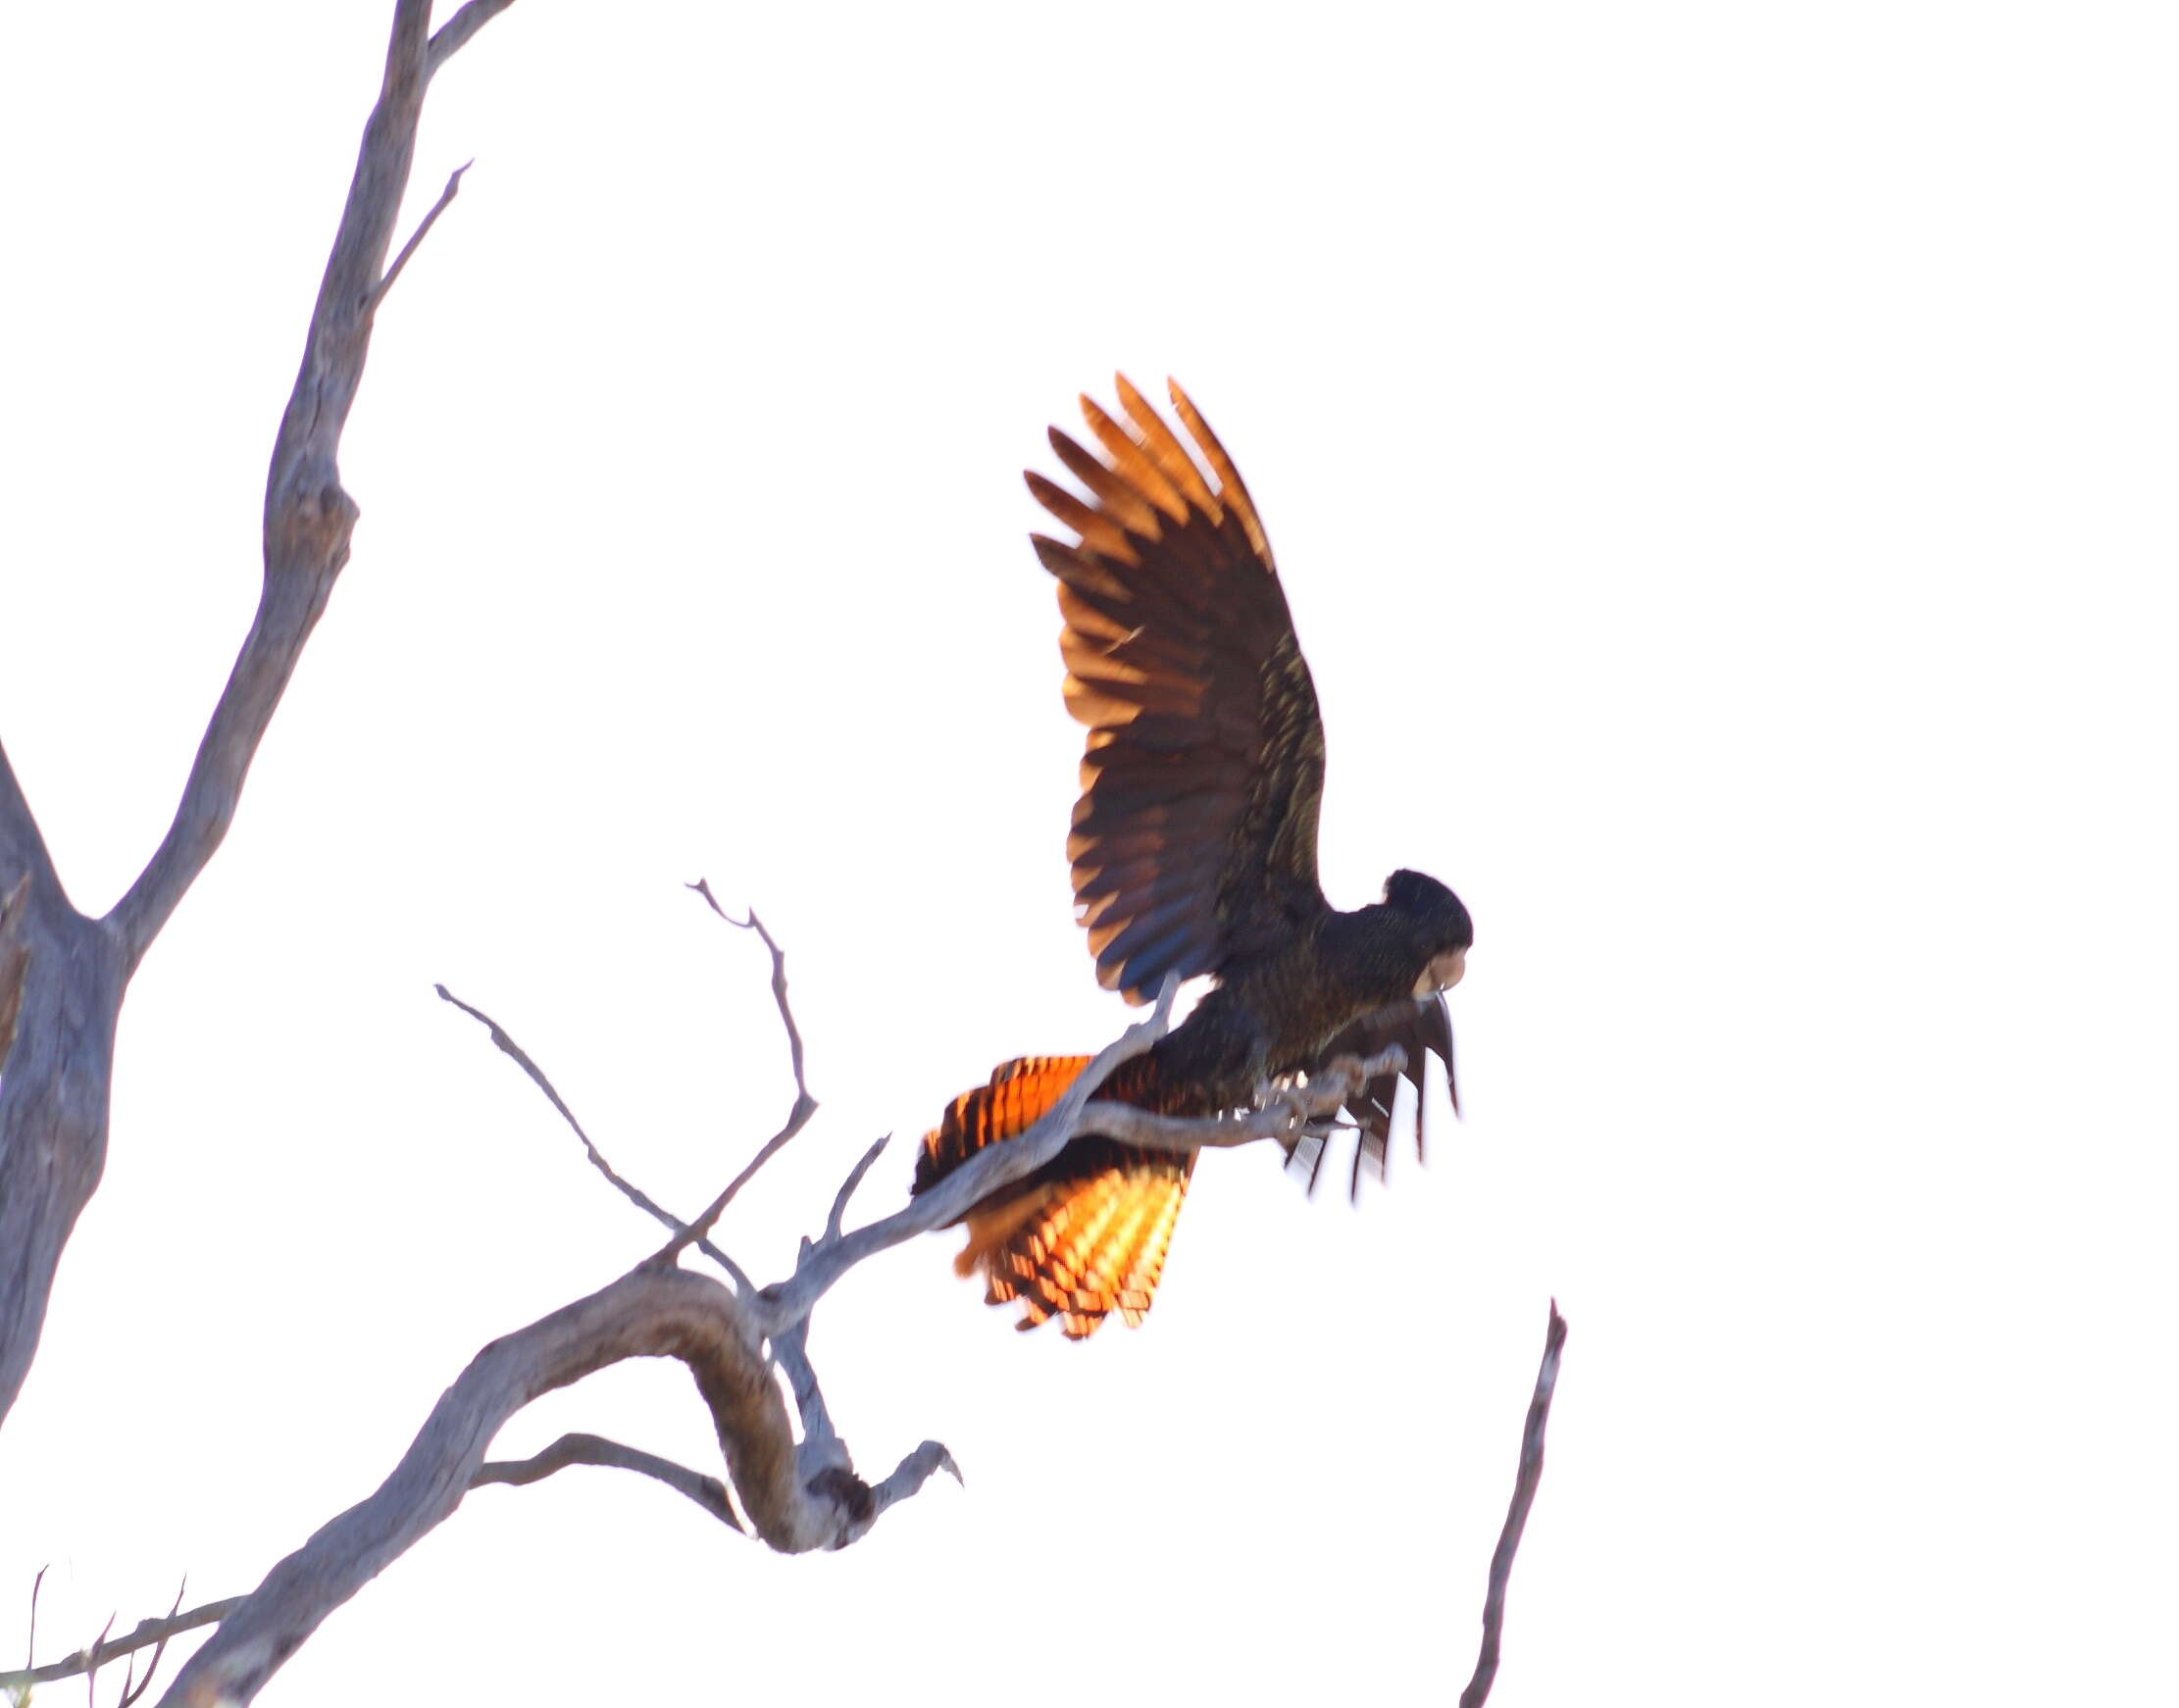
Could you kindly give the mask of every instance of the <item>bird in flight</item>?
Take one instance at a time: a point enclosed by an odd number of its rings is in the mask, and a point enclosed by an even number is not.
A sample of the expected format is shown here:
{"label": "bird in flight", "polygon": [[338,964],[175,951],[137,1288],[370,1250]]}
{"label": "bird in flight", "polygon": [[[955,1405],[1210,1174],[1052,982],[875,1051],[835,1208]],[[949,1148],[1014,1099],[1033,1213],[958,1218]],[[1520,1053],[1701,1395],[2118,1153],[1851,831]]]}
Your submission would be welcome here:
{"label": "bird in flight", "polygon": [[[1343,913],[1329,906],[1318,882],[1316,842],[1326,747],[1316,700],[1258,512],[1225,450],[1177,383],[1170,397],[1197,456],[1123,376],[1116,380],[1124,425],[1085,396],[1081,406],[1101,457],[1053,427],[1049,443],[1087,499],[1031,471],[1029,489],[1077,538],[1031,537],[1040,563],[1058,581],[1067,708],[1089,730],[1068,847],[1077,905],[1101,984],[1139,1005],[1154,998],[1168,975],[1216,980],[1190,1016],[1144,1054],[1120,1065],[1095,1095],[1167,1115],[1197,1118],[1249,1107],[1263,1083],[1401,1044],[1416,1090],[1416,1138],[1421,1145],[1424,1056],[1441,1056],[1451,1087],[1451,1030],[1442,992],[1461,979],[1473,923],[1454,891],[1419,872],[1394,872],[1378,903]],[[1138,1326],[1149,1309],[1195,1158],[1125,1145],[1091,1133],[969,1210],[958,1273],[987,1277],[988,1303],[1022,1302],[1024,1330],[1057,1317],[1069,1338],[1088,1337],[1113,1313]],[[925,1192],[978,1150],[1023,1132],[1060,1098],[1090,1056],[1027,1056],[999,1065],[987,1083],[956,1098],[921,1145],[913,1191]],[[1396,1075],[1356,1085],[1346,1105],[1361,1131],[1354,1167],[1385,1157]]]}

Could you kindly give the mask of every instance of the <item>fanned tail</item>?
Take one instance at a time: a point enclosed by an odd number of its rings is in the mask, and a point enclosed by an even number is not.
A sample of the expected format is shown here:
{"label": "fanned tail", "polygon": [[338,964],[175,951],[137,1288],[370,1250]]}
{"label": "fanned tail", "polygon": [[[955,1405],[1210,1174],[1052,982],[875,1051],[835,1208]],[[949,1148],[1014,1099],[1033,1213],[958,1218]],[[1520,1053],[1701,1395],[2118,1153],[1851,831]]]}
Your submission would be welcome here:
{"label": "fanned tail", "polygon": [[[1023,1302],[1023,1331],[1057,1317],[1068,1338],[1086,1338],[1115,1312],[1132,1327],[1139,1326],[1151,1305],[1194,1158],[1149,1152],[1091,1136],[1075,1141],[1041,1170],[975,1205],[963,1219],[969,1240],[956,1260],[957,1274],[987,1277],[987,1303]],[[1092,1059],[1087,1056],[1033,1056],[1008,1061],[994,1070],[988,1083],[957,1096],[923,1142],[913,1190],[921,1194],[981,1149],[1023,1132],[1054,1105]],[[1138,1059],[1105,1085],[1104,1094],[1133,1103],[1150,1089],[1146,1063]]]}

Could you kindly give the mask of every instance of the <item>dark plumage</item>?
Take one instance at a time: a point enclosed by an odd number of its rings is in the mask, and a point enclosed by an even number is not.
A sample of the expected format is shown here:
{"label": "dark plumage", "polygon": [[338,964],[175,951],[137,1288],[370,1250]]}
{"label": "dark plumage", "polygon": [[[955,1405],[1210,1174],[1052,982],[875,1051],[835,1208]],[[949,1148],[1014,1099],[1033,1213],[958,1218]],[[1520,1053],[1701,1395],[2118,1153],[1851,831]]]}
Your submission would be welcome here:
{"label": "dark plumage", "polygon": [[[1078,907],[1102,982],[1136,1004],[1151,999],[1169,974],[1217,980],[1183,1025],[1109,1080],[1099,1095],[1173,1115],[1201,1116],[1248,1106],[1264,1079],[1315,1071],[1335,1057],[1403,1044],[1419,1094],[1426,1051],[1450,1061],[1450,1026],[1440,990],[1459,978],[1473,928],[1450,888],[1416,872],[1394,873],[1379,903],[1347,913],[1331,909],[1317,882],[1316,834],[1325,746],[1315,696],[1258,515],[1230,459],[1177,384],[1171,399],[1209,473],[1123,377],[1117,386],[1129,427],[1082,400],[1103,461],[1054,427],[1052,449],[1091,495],[1086,502],[1032,472],[1032,492],[1080,537],[1071,545],[1033,535],[1039,562],[1059,580],[1066,704],[1089,731],[1068,847]],[[1193,1161],[1085,1137],[1037,1174],[975,1208],[960,1268],[988,1274],[991,1302],[1023,1298],[1026,1328],[1058,1314],[1069,1335],[1088,1335],[1114,1310],[1136,1323],[1148,1308]],[[920,1154],[914,1190],[925,1190],[977,1149],[1023,1130],[1062,1093],[1088,1058],[1047,1056],[1003,1064],[988,1083],[955,1100]],[[1364,1138],[1356,1157],[1385,1155],[1394,1076],[1386,1076],[1347,1101]]]}

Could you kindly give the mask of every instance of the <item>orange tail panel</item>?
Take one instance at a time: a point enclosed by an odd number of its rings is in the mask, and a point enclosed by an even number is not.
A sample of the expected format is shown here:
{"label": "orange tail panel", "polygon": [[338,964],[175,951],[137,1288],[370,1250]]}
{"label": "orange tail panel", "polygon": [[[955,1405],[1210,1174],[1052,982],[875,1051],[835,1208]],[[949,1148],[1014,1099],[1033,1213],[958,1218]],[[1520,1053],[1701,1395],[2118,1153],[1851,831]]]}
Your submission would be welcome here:
{"label": "orange tail panel", "polygon": [[938,1127],[925,1136],[913,1189],[920,1193],[981,1149],[1023,1132],[1055,1104],[1092,1058],[1086,1056],[1033,1056],[1013,1059],[994,1069],[988,1083],[957,1096],[948,1106]]}
{"label": "orange tail panel", "polygon": [[[1114,1312],[1134,1328],[1150,1309],[1194,1158],[1141,1151],[1096,1138],[1077,1141],[1037,1175],[978,1204],[964,1219],[969,1241],[956,1260],[956,1273],[986,1275],[988,1303],[1022,1302],[1024,1331],[1056,1317],[1068,1338],[1087,1338]],[[1091,1057],[1026,1057],[1000,1065],[988,1083],[952,1100],[938,1128],[925,1136],[915,1188],[923,1191],[980,1149],[1024,1131],[1054,1105]]]}

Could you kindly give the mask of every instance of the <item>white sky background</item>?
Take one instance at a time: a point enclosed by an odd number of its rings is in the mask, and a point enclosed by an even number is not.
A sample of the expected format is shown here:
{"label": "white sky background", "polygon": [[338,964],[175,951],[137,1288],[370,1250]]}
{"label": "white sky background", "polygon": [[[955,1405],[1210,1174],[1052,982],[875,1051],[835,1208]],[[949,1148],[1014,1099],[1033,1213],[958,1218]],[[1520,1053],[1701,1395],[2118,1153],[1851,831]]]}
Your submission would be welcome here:
{"label": "white sky background", "polygon": [[[646,1482],[594,1470],[483,1493],[320,1631],[267,1702],[836,1701],[1452,1699],[1468,1666],[1549,1295],[1572,1321],[1546,1482],[1515,1577],[1498,1702],[2170,1701],[2174,1687],[2172,777],[2177,25],[2161,7],[1370,8],[611,9],[524,1],[466,49],[431,93],[405,229],[461,161],[479,164],[383,313],[342,464],[364,513],[352,561],[261,754],[232,835],[145,964],[125,1016],[107,1178],[66,1256],[38,1366],[0,1441],[0,1608],[48,1561],[41,1657],[166,1606],[239,1591],[385,1471],[476,1347],[608,1280],[658,1241],[434,980],[496,1014],[548,1069],[615,1162],[672,1206],[698,1206],[779,1122],[790,1090],[758,945],[710,920],[683,880],[757,906],[785,943],[822,1115],[728,1220],[729,1246],[773,1277],[871,1136],[897,1132],[856,1214],[891,1209],[939,1104],[1011,1053],[1097,1048],[1123,1026],[1072,925],[1062,841],[1078,752],[1019,476],[1080,389],[1180,375],[1236,455],[1268,520],[1329,727],[1326,888],[1355,906],[1404,863],[1460,888],[1480,938],[1454,1009],[1469,1118],[1361,1207],[1305,1199],[1255,1151],[1204,1161],[1150,1327],[1078,1347],[1009,1331],[929,1239],[865,1266],[819,1311],[813,1346],[837,1422],[869,1473],[936,1434],[964,1465],[840,1557],[779,1559]],[[382,58],[386,4],[25,11],[1,62],[0,728],[78,905],[110,906],[155,844],[256,597],[262,474]],[[591,1429],[710,1468],[717,1450],[679,1366],[622,1367],[523,1414],[502,1453]]]}

